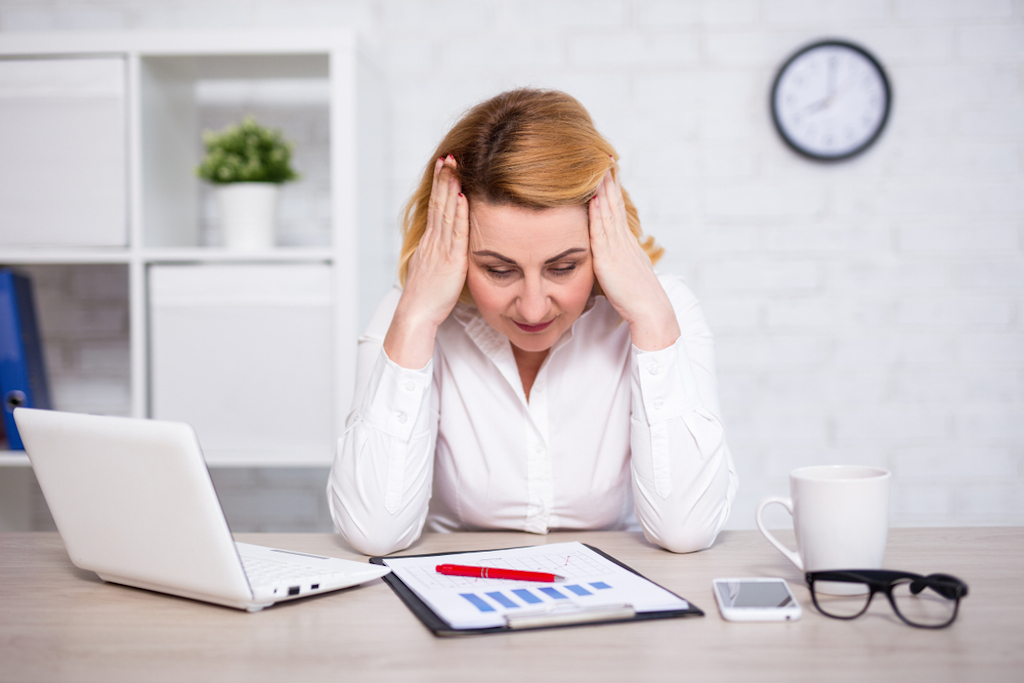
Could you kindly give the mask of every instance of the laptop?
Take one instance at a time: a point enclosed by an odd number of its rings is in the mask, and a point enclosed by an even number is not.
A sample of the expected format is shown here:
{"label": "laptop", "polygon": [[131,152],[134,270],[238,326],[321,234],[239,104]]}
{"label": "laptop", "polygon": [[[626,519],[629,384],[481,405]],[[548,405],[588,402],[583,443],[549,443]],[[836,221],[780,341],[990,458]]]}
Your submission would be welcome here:
{"label": "laptop", "polygon": [[372,564],[234,542],[194,431],[188,424],[152,420],[98,416],[17,407],[13,413],[32,467],[72,562],[80,568],[94,572],[105,581],[256,612],[278,602],[358,585],[388,574],[388,568]]}

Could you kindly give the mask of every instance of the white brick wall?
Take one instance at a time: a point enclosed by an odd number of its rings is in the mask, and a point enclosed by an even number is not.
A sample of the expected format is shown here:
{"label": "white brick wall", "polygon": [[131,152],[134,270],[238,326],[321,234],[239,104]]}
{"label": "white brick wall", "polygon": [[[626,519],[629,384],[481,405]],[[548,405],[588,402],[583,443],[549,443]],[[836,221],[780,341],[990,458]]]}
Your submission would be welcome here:
{"label": "white brick wall", "polygon": [[[624,180],[637,201],[643,225],[669,250],[662,267],[686,275],[703,301],[718,342],[722,405],[742,483],[731,527],[751,527],[755,503],[766,494],[784,492],[789,468],[812,463],[854,462],[884,465],[895,472],[892,522],[897,525],[1024,524],[1024,3],[1019,0],[373,0],[0,0],[0,31],[309,26],[356,26],[377,46],[391,95],[393,131],[388,209],[395,216],[437,141],[461,110],[502,89],[523,84],[561,88],[579,96],[623,156]],[[796,157],[777,139],[766,108],[773,72],[793,49],[825,35],[850,38],[870,48],[887,68],[896,94],[889,128],[872,151],[849,162],[823,167]],[[81,270],[76,285],[57,285],[81,298],[54,325],[69,342],[47,350],[58,371],[58,393],[76,401],[116,405],[125,341],[111,291],[117,276],[100,269]],[[288,510],[303,510],[311,529],[321,523],[314,509],[275,491],[294,491],[294,476],[248,472],[217,485],[274,500],[288,529],[302,525]],[[315,239],[326,219],[313,187],[297,191],[289,234],[299,241]],[[267,529],[266,519],[252,509],[231,521]],[[312,133],[301,140],[300,155],[314,155],[323,138]],[[281,109],[281,125],[307,131],[309,126]]]}

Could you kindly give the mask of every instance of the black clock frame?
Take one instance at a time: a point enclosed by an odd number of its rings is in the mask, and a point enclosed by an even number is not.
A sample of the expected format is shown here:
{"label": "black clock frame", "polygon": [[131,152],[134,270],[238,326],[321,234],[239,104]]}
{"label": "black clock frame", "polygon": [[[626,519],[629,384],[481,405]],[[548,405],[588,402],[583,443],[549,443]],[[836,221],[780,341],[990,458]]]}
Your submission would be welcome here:
{"label": "black clock frame", "polygon": [[[862,153],[878,139],[886,126],[890,115],[892,104],[892,91],[889,79],[885,70],[877,59],[863,47],[848,41],[839,39],[825,39],[802,47],[790,56],[777,71],[769,98],[769,107],[775,127],[781,138],[789,147],[800,155],[815,161],[826,162],[842,161]],[[885,94],[885,108],[881,121],[873,135],[856,148],[846,153],[838,155],[821,155],[805,149],[789,138],[780,123],[776,106],[776,94],[782,76],[793,62],[807,52],[826,46],[840,47],[858,52],[876,68],[881,78]]]}

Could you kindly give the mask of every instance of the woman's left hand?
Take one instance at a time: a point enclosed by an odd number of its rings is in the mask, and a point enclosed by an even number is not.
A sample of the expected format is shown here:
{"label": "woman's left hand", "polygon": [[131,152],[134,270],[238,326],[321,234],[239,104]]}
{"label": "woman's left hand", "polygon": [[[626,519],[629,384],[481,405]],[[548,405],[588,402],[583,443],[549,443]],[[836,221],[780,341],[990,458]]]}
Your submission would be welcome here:
{"label": "woman's left hand", "polygon": [[589,204],[590,240],[595,275],[609,301],[630,327],[633,344],[643,351],[657,351],[672,345],[680,336],[680,329],[670,301],[654,272],[651,260],[629,228],[621,186],[610,169],[602,181],[595,196]]}

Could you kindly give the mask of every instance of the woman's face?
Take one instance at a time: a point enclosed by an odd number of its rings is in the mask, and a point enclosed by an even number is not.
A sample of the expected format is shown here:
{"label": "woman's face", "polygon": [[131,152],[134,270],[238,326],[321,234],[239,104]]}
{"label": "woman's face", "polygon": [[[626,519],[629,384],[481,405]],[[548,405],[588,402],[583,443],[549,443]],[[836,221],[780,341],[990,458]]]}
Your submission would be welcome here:
{"label": "woman's face", "polygon": [[582,313],[592,292],[594,279],[589,239],[588,213],[586,207],[574,206],[537,210],[505,205],[498,206],[470,200],[470,213],[468,288],[483,318],[521,350],[531,352],[547,351]]}

